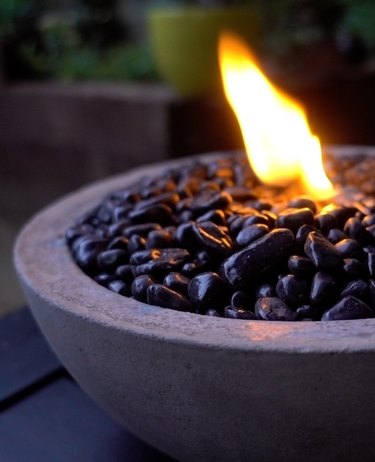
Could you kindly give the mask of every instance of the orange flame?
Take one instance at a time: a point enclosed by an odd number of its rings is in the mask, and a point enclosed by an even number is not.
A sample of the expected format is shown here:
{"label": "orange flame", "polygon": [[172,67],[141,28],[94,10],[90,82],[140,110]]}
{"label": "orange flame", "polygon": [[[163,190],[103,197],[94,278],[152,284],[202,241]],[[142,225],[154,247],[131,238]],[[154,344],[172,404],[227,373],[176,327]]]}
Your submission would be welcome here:
{"label": "orange flame", "polygon": [[266,184],[283,185],[300,178],[303,182],[308,193],[316,199],[324,200],[331,198],[334,194],[334,188],[325,173],[323,168],[320,144],[318,138],[312,134],[308,125],[306,116],[301,106],[290,97],[274,87],[262,73],[257,65],[256,60],[247,46],[240,38],[228,33],[223,33],[219,40],[219,60],[224,87],[226,95],[239,121],[250,163],[258,177]]}

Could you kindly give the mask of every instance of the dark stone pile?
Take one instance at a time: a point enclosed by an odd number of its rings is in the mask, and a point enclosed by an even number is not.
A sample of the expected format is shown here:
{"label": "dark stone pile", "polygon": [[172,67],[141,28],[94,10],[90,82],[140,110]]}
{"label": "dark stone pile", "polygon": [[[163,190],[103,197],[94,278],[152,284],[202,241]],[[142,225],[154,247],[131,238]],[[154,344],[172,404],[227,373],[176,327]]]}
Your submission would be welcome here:
{"label": "dark stone pile", "polygon": [[375,199],[361,194],[349,204],[324,208],[310,199],[296,196],[288,200],[286,191],[262,187],[252,172],[244,155],[236,154],[206,163],[199,162],[166,171],[158,177],[144,178],[135,185],[112,193],[99,205],[66,231],[66,239],[74,259],[82,270],[100,284],[117,293],[151,304],[178,310],[229,318],[290,321],[355,319],[373,317],[375,310]]}

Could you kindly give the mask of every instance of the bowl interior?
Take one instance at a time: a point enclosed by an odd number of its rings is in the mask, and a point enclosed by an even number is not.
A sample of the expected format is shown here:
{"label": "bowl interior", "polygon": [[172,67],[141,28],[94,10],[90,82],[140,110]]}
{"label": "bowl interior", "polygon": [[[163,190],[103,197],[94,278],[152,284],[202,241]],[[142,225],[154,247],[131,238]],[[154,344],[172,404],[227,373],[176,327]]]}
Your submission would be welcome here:
{"label": "bowl interior", "polygon": [[[130,330],[144,336],[157,336],[171,342],[180,342],[204,346],[208,348],[229,348],[242,350],[283,351],[317,351],[367,351],[375,349],[375,319],[321,322],[270,322],[235,320],[197,315],[148,305],[114,293],[96,283],[79,269],[72,259],[64,241],[64,232],[76,218],[96,205],[107,193],[134,183],[142,176],[155,174],[168,167],[190,162],[191,158],[144,167],[85,187],[63,198],[42,211],[31,220],[19,235],[15,249],[15,262],[17,271],[23,284],[44,299],[50,301],[61,309],[81,317],[89,318],[94,322],[103,323],[117,329]],[[332,148],[338,155],[352,152],[353,148],[349,147]],[[221,153],[198,156],[200,160],[207,162]],[[366,151],[373,154],[375,149],[361,148],[361,154]]]}

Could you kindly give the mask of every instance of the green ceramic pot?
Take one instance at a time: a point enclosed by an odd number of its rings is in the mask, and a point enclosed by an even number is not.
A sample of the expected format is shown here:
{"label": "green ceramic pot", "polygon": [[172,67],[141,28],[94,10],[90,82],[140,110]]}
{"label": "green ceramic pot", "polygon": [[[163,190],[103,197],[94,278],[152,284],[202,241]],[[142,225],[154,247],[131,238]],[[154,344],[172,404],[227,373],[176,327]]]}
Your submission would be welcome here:
{"label": "green ceramic pot", "polygon": [[185,7],[172,9],[168,8],[153,9],[149,15],[149,25],[150,37],[157,69],[162,79],[171,85],[183,96],[195,96],[215,92],[221,85],[217,57],[217,43],[220,32],[224,30],[229,30],[238,34],[253,44],[257,42],[259,35],[259,23],[256,12],[250,8],[240,7]]}

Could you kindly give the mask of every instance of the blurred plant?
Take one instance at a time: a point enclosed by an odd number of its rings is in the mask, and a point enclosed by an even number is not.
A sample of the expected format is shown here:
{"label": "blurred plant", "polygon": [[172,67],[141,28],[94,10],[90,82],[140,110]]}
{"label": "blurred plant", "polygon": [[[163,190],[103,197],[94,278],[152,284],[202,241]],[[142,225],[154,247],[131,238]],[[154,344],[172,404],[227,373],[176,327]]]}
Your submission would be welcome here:
{"label": "blurred plant", "polygon": [[249,2],[245,0],[156,0],[152,2],[158,6],[192,6],[213,7],[217,7],[239,5],[243,5]]}
{"label": "blurred plant", "polygon": [[35,76],[33,66],[27,54],[24,54],[23,48],[25,44],[33,48],[39,52],[43,51],[43,41],[38,28],[38,21],[44,9],[42,0],[0,0],[0,51],[5,68],[4,72],[6,76],[11,79],[16,78],[30,78]]}
{"label": "blurred plant", "polygon": [[77,29],[82,39],[85,43],[89,44],[95,48],[108,47],[117,44],[125,40],[125,30],[124,26],[117,18],[118,0],[80,0],[78,7],[78,18]]}
{"label": "blurred plant", "polygon": [[344,32],[361,36],[372,51],[375,51],[375,4],[374,0],[342,0],[345,7],[345,11],[340,26]]}
{"label": "blurred plant", "polygon": [[[158,0],[156,4],[179,5],[198,5],[205,6],[246,5],[257,10],[262,24],[262,35],[261,40],[262,50],[264,54],[283,60],[287,57],[292,58],[315,44],[320,42],[337,41],[338,50],[350,64],[357,64],[367,57],[366,50],[375,51],[375,0],[235,0]],[[290,58],[289,63],[295,61]]]}
{"label": "blurred plant", "polygon": [[145,46],[139,46],[122,44],[100,51],[92,47],[85,46],[69,48],[65,43],[54,48],[53,52],[49,47],[49,53],[45,54],[34,53],[32,49],[26,50],[31,57],[35,68],[40,74],[49,74],[49,75],[62,80],[110,80],[114,81],[129,80],[156,80],[156,73],[153,66],[149,48]]}
{"label": "blurred plant", "polygon": [[[118,18],[117,10],[118,0],[76,0],[73,14],[56,10],[56,0],[0,0],[0,39],[6,76],[10,79],[29,78],[91,79],[134,80],[156,79],[156,74],[150,51],[147,46],[130,44],[125,27]],[[294,58],[315,44],[329,42],[335,45],[347,63],[356,65],[364,62],[370,53],[375,53],[375,0],[162,0],[154,0],[154,6],[188,5],[213,6],[248,5],[257,10],[262,21],[261,47],[264,55],[273,57],[277,60],[291,66],[299,60]]]}
{"label": "blurred plant", "polygon": [[[263,28],[262,45],[264,54],[270,56],[282,62],[283,66],[291,68],[298,63],[299,57],[316,45],[322,44],[321,50],[330,48],[332,54],[334,49],[341,57],[343,64],[356,65],[363,63],[375,49],[375,30],[373,26],[375,22],[375,2],[371,0],[269,0],[265,3],[261,0],[246,0],[247,4],[251,5],[259,10]],[[319,61],[315,65],[319,67]]]}
{"label": "blurred plant", "polygon": [[0,3],[0,38],[5,37],[6,35],[14,33],[17,26],[17,21],[35,16],[35,11],[39,9],[39,3],[41,2],[30,0],[32,1],[18,0],[2,0]]}
{"label": "blurred plant", "polygon": [[0,42],[3,50],[5,74],[8,79],[43,78],[69,79],[148,80],[157,78],[150,52],[146,45],[135,45],[127,42],[124,26],[118,21],[116,12],[117,0],[81,0],[73,15],[69,12],[53,11],[54,1],[50,0],[48,7],[45,0],[0,0]]}

